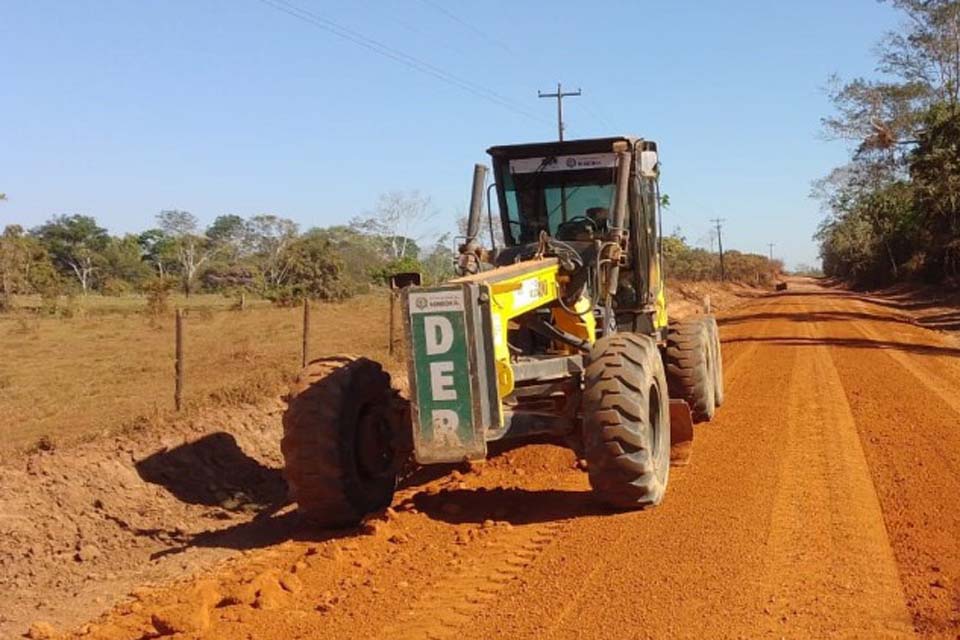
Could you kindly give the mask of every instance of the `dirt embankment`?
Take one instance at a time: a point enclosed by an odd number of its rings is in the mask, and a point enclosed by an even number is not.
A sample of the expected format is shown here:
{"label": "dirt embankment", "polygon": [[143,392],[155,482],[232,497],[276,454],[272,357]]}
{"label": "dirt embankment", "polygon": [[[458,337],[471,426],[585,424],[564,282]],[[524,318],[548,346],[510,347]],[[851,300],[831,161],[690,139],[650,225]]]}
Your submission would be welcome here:
{"label": "dirt embankment", "polygon": [[190,574],[237,550],[269,542],[258,538],[254,518],[276,512],[286,503],[286,488],[279,471],[280,401],[259,407],[208,411],[188,423],[89,442],[65,450],[37,451],[19,463],[0,466],[0,590],[4,595],[0,613],[0,637],[15,637],[37,619],[71,627],[136,586]]}

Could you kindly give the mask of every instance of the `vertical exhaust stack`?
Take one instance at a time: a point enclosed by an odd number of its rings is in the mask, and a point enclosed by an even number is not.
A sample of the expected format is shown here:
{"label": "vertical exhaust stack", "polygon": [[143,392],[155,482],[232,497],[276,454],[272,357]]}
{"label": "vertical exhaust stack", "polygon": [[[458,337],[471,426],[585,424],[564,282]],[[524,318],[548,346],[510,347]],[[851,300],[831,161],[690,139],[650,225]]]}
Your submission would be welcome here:
{"label": "vertical exhaust stack", "polygon": [[619,279],[619,262],[624,235],[627,213],[631,156],[630,152],[618,152],[617,180],[612,224],[605,244],[604,257],[611,261],[606,282],[606,293],[608,298],[616,293]]}
{"label": "vertical exhaust stack", "polygon": [[477,163],[474,168],[472,190],[466,237],[466,246],[474,242],[479,233],[483,205],[484,191],[484,186],[486,181],[487,167]]}
{"label": "vertical exhaust stack", "polygon": [[484,165],[476,164],[474,168],[472,190],[467,225],[465,243],[458,248],[460,254],[457,264],[457,269],[460,274],[478,273],[482,257],[482,248],[477,240],[479,233],[483,206],[485,182],[488,169]]}

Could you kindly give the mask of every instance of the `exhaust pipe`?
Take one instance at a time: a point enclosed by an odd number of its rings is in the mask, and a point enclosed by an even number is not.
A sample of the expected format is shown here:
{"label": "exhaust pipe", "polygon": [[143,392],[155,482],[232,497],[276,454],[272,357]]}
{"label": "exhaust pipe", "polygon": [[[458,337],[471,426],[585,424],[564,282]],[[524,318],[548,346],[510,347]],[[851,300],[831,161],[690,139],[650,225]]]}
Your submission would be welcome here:
{"label": "exhaust pipe", "polygon": [[621,245],[627,213],[631,154],[627,152],[618,152],[618,171],[612,224],[606,241],[616,243],[616,247],[608,247],[605,251],[605,258],[612,260],[608,273],[606,292],[608,297],[614,295],[617,291],[619,275],[619,249]]}
{"label": "exhaust pipe", "polygon": [[481,245],[476,241],[479,234],[483,204],[487,167],[477,163],[474,168],[472,189],[470,206],[467,223],[466,237],[464,243],[458,247],[459,255],[457,261],[456,270],[459,275],[464,275],[476,273],[480,270],[480,263],[485,257]]}
{"label": "exhaust pipe", "polygon": [[486,181],[487,167],[477,163],[474,168],[472,190],[468,220],[466,238],[466,245],[472,244],[475,240],[479,233],[483,205],[484,191],[484,186]]}

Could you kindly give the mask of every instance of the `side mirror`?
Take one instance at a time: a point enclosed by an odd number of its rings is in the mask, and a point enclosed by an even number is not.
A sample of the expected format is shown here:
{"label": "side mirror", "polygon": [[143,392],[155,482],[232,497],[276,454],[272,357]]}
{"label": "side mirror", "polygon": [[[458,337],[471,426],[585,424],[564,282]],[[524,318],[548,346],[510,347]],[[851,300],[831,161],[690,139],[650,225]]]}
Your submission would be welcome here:
{"label": "side mirror", "polygon": [[640,173],[642,177],[649,178],[656,178],[658,174],[658,164],[659,166],[658,153],[655,151],[641,151],[640,156]]}

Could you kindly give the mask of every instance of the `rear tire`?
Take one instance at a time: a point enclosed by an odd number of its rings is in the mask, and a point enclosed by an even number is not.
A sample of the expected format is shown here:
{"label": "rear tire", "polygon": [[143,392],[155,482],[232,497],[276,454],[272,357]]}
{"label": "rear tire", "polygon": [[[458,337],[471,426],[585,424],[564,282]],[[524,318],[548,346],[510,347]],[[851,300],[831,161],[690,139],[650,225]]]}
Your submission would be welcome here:
{"label": "rear tire", "polygon": [[722,352],[718,325],[716,319],[713,315],[708,315],[704,320],[707,325],[712,348],[711,359],[714,375],[714,402],[716,408],[722,406],[724,399],[724,380]]}
{"label": "rear tire", "polygon": [[389,506],[397,483],[396,441],[391,424],[398,397],[391,388],[389,375],[376,362],[363,358],[341,356],[314,360],[302,371],[288,399],[288,407],[283,417],[284,433],[280,446],[285,459],[284,475],[299,511],[310,523],[324,527],[354,526],[366,515]]}
{"label": "rear tire", "polygon": [[666,378],[656,342],[650,336],[627,333],[618,333],[598,339],[587,358],[583,399],[584,443],[591,486],[598,497],[610,506],[626,509],[639,509],[659,504],[664,496],[668,480],[670,461],[670,424]]}
{"label": "rear tire", "polygon": [[713,417],[716,406],[716,374],[712,360],[713,348],[708,323],[703,316],[696,316],[669,324],[665,357],[667,379],[669,386],[670,397],[682,399],[688,403],[695,423],[709,421]]}

